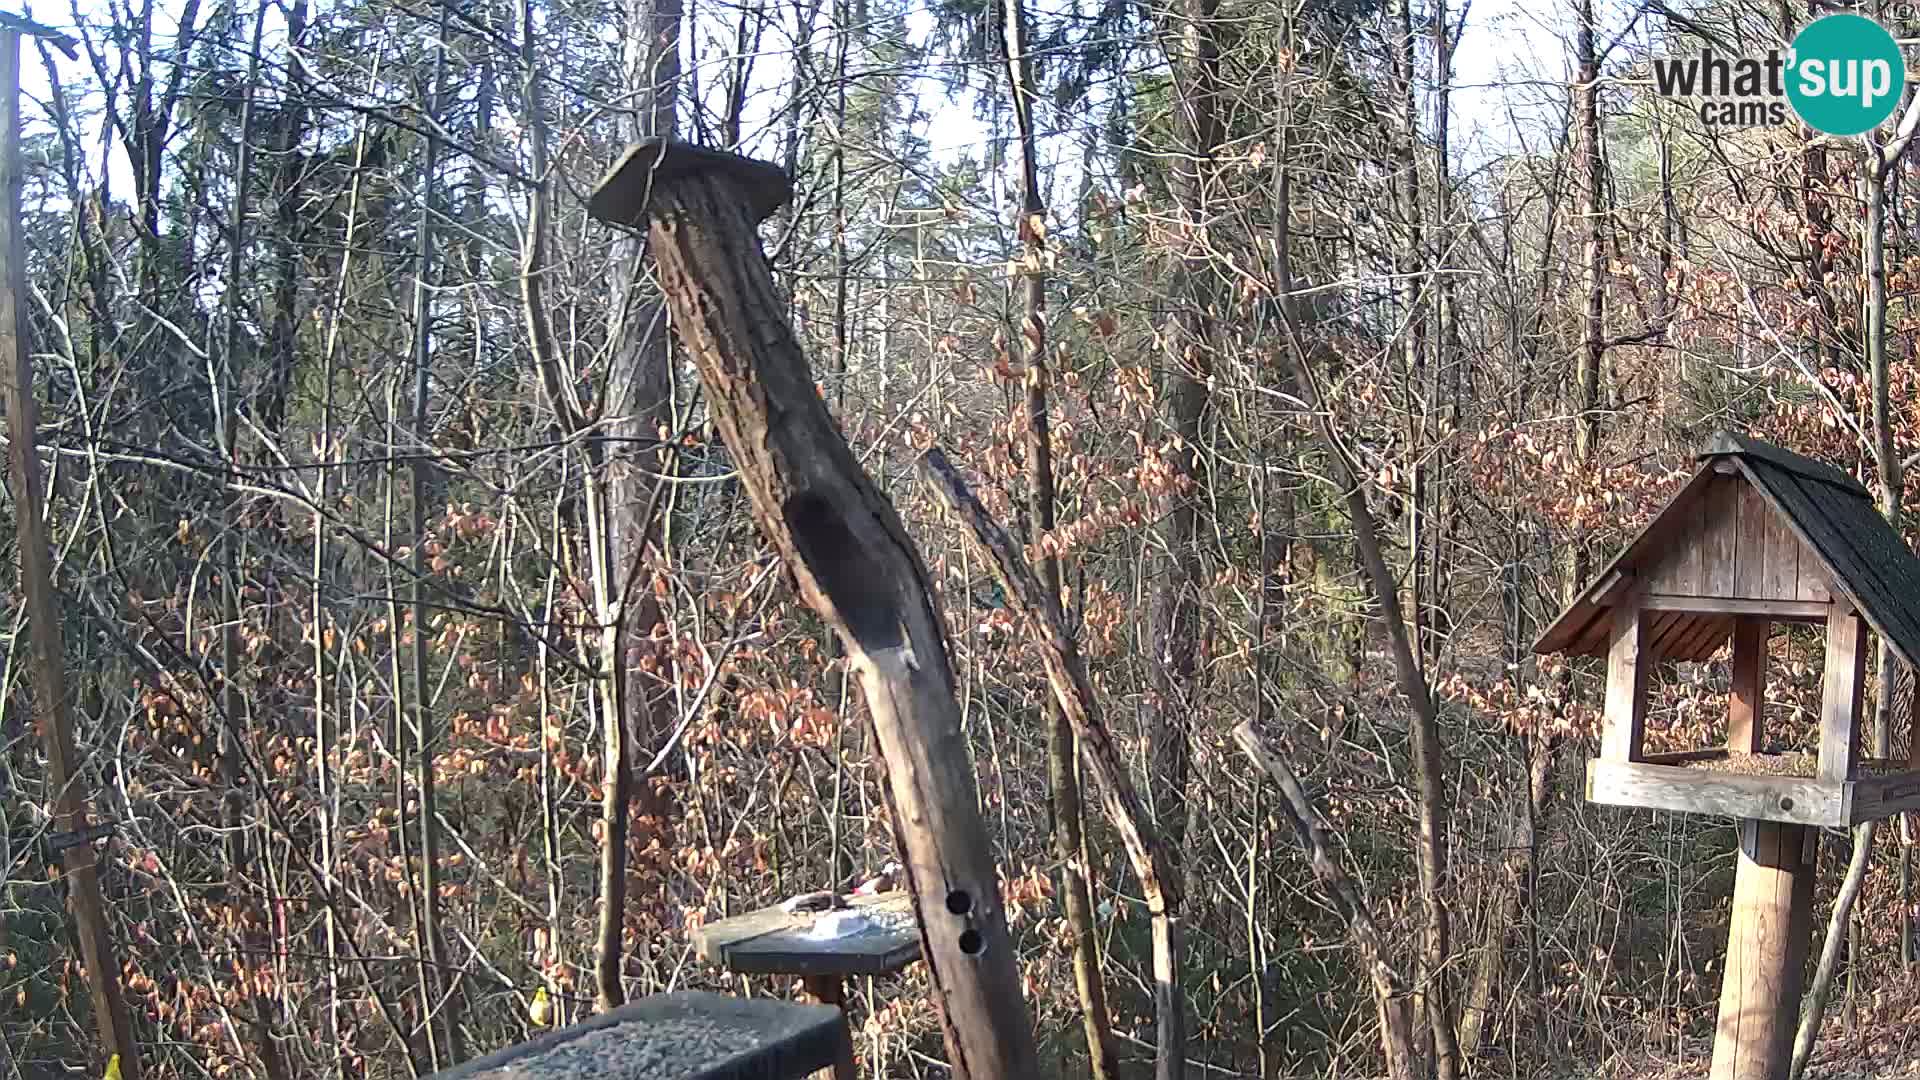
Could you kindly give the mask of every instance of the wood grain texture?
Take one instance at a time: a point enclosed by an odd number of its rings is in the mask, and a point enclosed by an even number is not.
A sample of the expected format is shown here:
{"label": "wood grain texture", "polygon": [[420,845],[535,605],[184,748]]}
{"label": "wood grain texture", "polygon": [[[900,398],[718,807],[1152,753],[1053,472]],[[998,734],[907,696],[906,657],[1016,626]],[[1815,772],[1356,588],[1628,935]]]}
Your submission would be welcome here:
{"label": "wood grain texture", "polygon": [[1700,569],[1699,595],[1715,597],[1736,596],[1735,585],[1738,574],[1738,503],[1740,491],[1747,484],[1738,477],[1718,475],[1709,486],[1704,501],[1703,529],[1700,542]]}
{"label": "wood grain texture", "polygon": [[1639,762],[1618,762],[1596,759],[1588,761],[1587,797],[1590,802],[1712,816],[1826,826],[1843,826],[1850,822],[1852,785],[1814,778],[1746,775]]}
{"label": "wood grain texture", "polygon": [[1714,1080],[1784,1080],[1798,1019],[1804,969],[1810,938],[1814,865],[1805,856],[1806,826],[1747,820],[1740,828],[1741,839],[1710,1078]]}
{"label": "wood grain texture", "polygon": [[1764,618],[1745,616],[1737,620],[1733,637],[1732,678],[1729,696],[1728,750],[1735,753],[1755,754],[1761,749],[1764,718],[1765,670],[1769,625]]}
{"label": "wood grain texture", "polygon": [[1851,779],[1859,742],[1860,712],[1867,654],[1865,622],[1858,614],[1837,609],[1828,619],[1822,685],[1818,774],[1821,779],[1836,780]]}
{"label": "wood grain texture", "polygon": [[1831,608],[1831,602],[1734,597],[1679,596],[1649,592],[1640,598],[1643,610],[1663,612],[1680,612],[1704,614],[1761,616],[1777,621],[1824,622]]}
{"label": "wood grain texture", "polygon": [[1852,825],[1885,819],[1901,813],[1920,811],[1920,770],[1879,776],[1864,776],[1853,782],[1850,818]]}
{"label": "wood grain texture", "polygon": [[1625,763],[1637,759],[1642,752],[1648,676],[1655,658],[1651,649],[1644,646],[1646,619],[1637,607],[1629,603],[1613,608],[1611,642],[1609,652],[1601,756],[1605,760]]}
{"label": "wood grain texture", "polygon": [[1738,565],[1735,579],[1734,594],[1746,598],[1787,600],[1797,598],[1791,590],[1781,593],[1774,590],[1768,568],[1771,555],[1769,519],[1775,514],[1757,490],[1743,480],[1739,485],[1736,510],[1738,537]]}

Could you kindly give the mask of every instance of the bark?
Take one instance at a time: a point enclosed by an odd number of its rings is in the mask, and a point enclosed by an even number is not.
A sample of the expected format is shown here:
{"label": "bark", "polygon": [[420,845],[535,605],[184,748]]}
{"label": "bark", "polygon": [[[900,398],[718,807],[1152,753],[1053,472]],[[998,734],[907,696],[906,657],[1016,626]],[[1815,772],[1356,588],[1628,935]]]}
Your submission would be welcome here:
{"label": "bark", "polygon": [[[1179,261],[1175,293],[1180,302],[1173,369],[1167,374],[1163,413],[1173,445],[1167,461],[1176,475],[1193,481],[1193,490],[1177,495],[1157,528],[1167,565],[1151,599],[1151,705],[1148,740],[1158,819],[1170,856],[1172,875],[1181,875],[1188,816],[1191,720],[1198,708],[1199,589],[1204,574],[1199,555],[1199,507],[1206,503],[1197,453],[1212,367],[1214,298],[1210,283],[1210,260],[1203,235],[1213,153],[1221,141],[1219,55],[1213,22],[1218,0],[1181,0],[1176,20],[1162,31],[1174,74],[1176,143],[1179,156],[1171,183],[1178,212]],[[1156,974],[1156,1080],[1178,1080],[1184,1073],[1185,1022],[1182,988],[1157,981],[1172,971]],[[1178,942],[1155,942],[1172,950]]]}
{"label": "bark", "polygon": [[791,571],[802,599],[834,629],[862,686],[887,772],[888,809],[901,841],[905,877],[919,920],[930,991],[957,1078],[1037,1076],[1037,1056],[960,715],[943,623],[928,573],[898,514],[865,474],[816,390],[809,366],[788,322],[753,227],[791,197],[791,183],[771,167],[674,143],[649,142],[632,151],[623,169],[597,192],[589,208],[604,220],[648,224],[650,248],[680,336],[699,372],[716,425],[733,455],[759,529]]}
{"label": "bark", "polygon": [[[1584,302],[1576,376],[1578,420],[1575,433],[1575,456],[1581,476],[1593,476],[1600,435],[1601,407],[1600,382],[1604,353],[1605,289],[1604,172],[1598,99],[1599,70],[1593,0],[1579,0],[1577,12],[1575,111],[1576,136],[1581,159],[1582,279]],[[1584,582],[1590,574],[1591,553],[1583,535],[1572,546],[1571,581]]]}
{"label": "bark", "polygon": [[[237,880],[249,864],[255,836],[246,823],[242,760],[246,752],[243,743],[252,728],[248,697],[241,692],[240,606],[241,530],[245,498],[235,491],[220,495],[221,517],[219,544],[219,591],[221,611],[218,751],[224,787],[221,804],[223,852],[230,880]],[[216,442],[223,470],[237,469],[241,462],[237,438],[237,373],[243,368],[240,317],[253,169],[252,144],[265,4],[255,14],[250,47],[246,91],[242,100],[227,244],[229,248],[223,294],[224,333],[213,378]],[[263,1069],[270,1080],[287,1080],[288,1073],[274,1036],[276,1004],[268,995],[249,992],[247,1004]],[[262,898],[249,896],[245,901],[258,919],[255,928],[240,931],[245,948],[265,950],[269,944],[258,927],[266,925]]]}
{"label": "bark", "polygon": [[[1029,511],[1042,553],[1037,563],[1038,585],[1051,611],[1060,605],[1062,578],[1059,559],[1046,546],[1055,524],[1055,491],[1048,406],[1049,372],[1047,351],[1045,213],[1041,197],[1033,110],[1036,88],[1023,0],[1005,0],[1003,42],[1022,160],[1023,205],[1018,233],[1022,240],[1024,322],[1017,346],[1025,362],[1026,460]],[[1089,1054],[1089,1074],[1097,1080],[1117,1080],[1119,1064],[1102,981],[1084,849],[1083,809],[1075,761],[1075,731],[1059,700],[1047,702],[1047,748],[1054,851],[1061,865],[1064,904],[1073,950],[1074,977]]]}
{"label": "bark", "polygon": [[[449,969],[439,923],[439,831],[436,788],[434,723],[429,713],[427,567],[422,540],[426,534],[426,510],[439,488],[435,467],[426,454],[431,438],[429,410],[430,370],[433,359],[433,280],[436,276],[436,219],[438,198],[440,138],[430,135],[425,142],[414,271],[411,427],[412,457],[409,470],[411,574],[409,605],[411,637],[412,726],[415,743],[414,780],[421,861],[420,898],[422,946],[425,951],[424,981],[430,996],[426,1021],[430,1048],[450,1065],[465,1059],[457,982],[449,990],[442,981]],[[445,100],[446,60],[444,47],[436,50],[426,115],[437,123]],[[438,41],[448,40],[448,18],[444,4],[440,9]],[[442,1028],[444,1042],[434,1043],[435,1026]]]}
{"label": "bark", "polygon": [[1390,1080],[1411,1080],[1422,1073],[1413,1038],[1413,1002],[1401,976],[1388,959],[1384,940],[1359,887],[1348,874],[1333,850],[1332,832],[1295,776],[1250,724],[1243,723],[1234,730],[1234,737],[1244,753],[1282,789],[1283,810],[1309,860],[1314,875],[1348,926],[1348,933],[1366,969],[1375,1000],[1382,1043]]}
{"label": "bark", "polygon": [[[656,475],[667,470],[672,461],[662,450],[661,430],[673,423],[671,355],[665,307],[651,294],[644,267],[645,245],[640,235],[619,237],[612,253],[611,283],[616,315],[610,338],[614,351],[593,472],[604,473],[605,541],[600,547],[600,574],[605,580],[611,636],[602,642],[602,652],[620,686],[612,696],[606,737],[600,880],[601,901],[596,968],[597,1006],[604,1011],[625,1002],[621,984],[629,829],[635,823],[656,831],[671,817],[652,785],[633,783],[634,759],[666,738],[671,726],[669,691],[636,660],[649,653],[664,661],[655,642],[663,614],[646,581],[660,500],[668,494]],[[625,80],[635,105],[623,119],[631,139],[671,135],[676,128],[682,24],[682,0],[632,0]]]}
{"label": "bark", "polygon": [[[1166,844],[1154,832],[1119,751],[1102,718],[1086,665],[1066,626],[1057,591],[1034,573],[1010,537],[994,522],[936,447],[923,457],[921,468],[946,506],[965,526],[1015,612],[1027,623],[1040,650],[1057,710],[1068,719],[1089,771],[1101,793],[1103,807],[1121,838],[1150,913],[1156,1007],[1179,1007],[1173,997],[1179,986],[1181,886]],[[1166,1047],[1160,1046],[1156,1057],[1156,1072],[1167,1070]]]}
{"label": "bark", "polygon": [[[274,114],[272,191],[274,210],[273,304],[266,349],[267,372],[259,410],[261,428],[268,437],[276,440],[285,427],[288,398],[294,380],[297,358],[297,329],[299,286],[303,268],[302,248],[312,228],[298,211],[305,181],[306,156],[298,151],[306,129],[307,74],[305,65],[296,58],[289,61],[287,99]],[[297,0],[286,10],[288,42],[303,47],[310,6],[306,0]]]}
{"label": "bark", "polygon": [[[19,552],[19,584],[27,613],[26,630],[32,647],[34,712],[47,757],[46,788],[58,831],[75,831],[89,827],[87,800],[81,788],[65,667],[61,616],[53,581],[53,552],[44,517],[44,500],[38,446],[38,405],[34,394],[29,325],[23,301],[27,288],[21,209],[24,169],[21,148],[19,33],[0,32],[0,251],[6,263],[0,282],[0,377],[3,381],[9,440],[10,485]],[[123,1080],[139,1080],[142,1073],[139,1050],[120,982],[121,966],[111,941],[93,845],[84,843],[66,849],[61,856],[67,901],[91,993],[91,1011],[102,1049],[119,1055]]]}

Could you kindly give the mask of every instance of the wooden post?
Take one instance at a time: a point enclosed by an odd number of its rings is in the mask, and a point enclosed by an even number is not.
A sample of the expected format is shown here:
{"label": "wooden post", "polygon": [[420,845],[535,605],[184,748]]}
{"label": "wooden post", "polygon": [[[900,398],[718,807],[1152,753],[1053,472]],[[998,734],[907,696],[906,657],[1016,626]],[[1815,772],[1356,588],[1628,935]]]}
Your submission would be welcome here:
{"label": "wooden post", "polygon": [[1739,616],[1736,621],[1733,637],[1732,683],[1729,701],[1728,750],[1734,754],[1753,754],[1761,751],[1764,723],[1765,659],[1770,626],[1766,618],[1758,616]]}
{"label": "wooden post", "polygon": [[[61,613],[53,595],[51,546],[44,526],[40,468],[37,455],[37,419],[27,318],[20,299],[26,292],[20,204],[24,173],[20,149],[19,45],[22,33],[37,33],[32,23],[0,17],[0,153],[4,205],[0,205],[0,257],[5,259],[5,273],[0,276],[0,369],[6,403],[21,578],[34,661],[35,724],[44,739],[56,832],[79,832],[89,827],[86,801],[77,785],[77,766],[64,668]],[[79,843],[63,851],[68,907],[73,918],[91,991],[92,1010],[104,1055],[119,1054],[122,1080],[137,1080],[142,1073],[119,978],[119,963],[111,946],[92,843]],[[72,41],[48,31],[71,57]]]}
{"label": "wooden post", "polygon": [[1633,762],[1641,756],[1649,674],[1656,659],[1646,639],[1646,618],[1636,598],[1626,597],[1612,609],[1611,645],[1609,650],[1601,751],[1601,760],[1617,762]]}
{"label": "wooden post", "polygon": [[1827,622],[1817,775],[1820,780],[1842,781],[1851,779],[1859,742],[1859,717],[1867,654],[1864,620],[1837,598]]}
{"label": "wooden post", "polygon": [[698,370],[710,409],[747,492],[757,524],[792,573],[800,595],[836,633],[861,684],[888,773],[888,805],[918,919],[931,992],[956,1078],[978,1080],[1038,1076],[1038,1059],[964,734],[942,624],[930,578],[896,511],[859,464],[827,409],[788,322],[757,235],[757,224],[792,197],[791,180],[773,165],[655,137],[633,147],[592,195],[588,211],[599,220],[646,227],[676,333]]}
{"label": "wooden post", "polygon": [[1810,931],[1815,862],[1812,850],[1818,834],[1807,826],[1748,820],[1740,825],[1741,840],[1710,1080],[1787,1080],[1800,1007]]}
{"label": "wooden post", "polygon": [[846,1052],[832,1067],[812,1074],[811,1080],[858,1080],[851,1046],[852,1034],[846,1011],[844,979],[836,975],[803,976],[803,986],[807,996],[819,1003],[833,1006],[841,1012],[841,1023],[848,1033]]}

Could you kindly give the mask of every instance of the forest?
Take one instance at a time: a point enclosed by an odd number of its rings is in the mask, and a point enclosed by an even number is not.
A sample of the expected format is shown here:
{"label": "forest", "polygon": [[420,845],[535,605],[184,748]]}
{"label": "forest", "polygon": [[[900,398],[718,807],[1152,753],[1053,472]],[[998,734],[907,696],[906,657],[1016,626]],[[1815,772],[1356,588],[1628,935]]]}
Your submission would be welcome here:
{"label": "forest", "polygon": [[[666,136],[776,165],[794,190],[757,228],[777,299],[755,315],[792,328],[820,400],[925,563],[1037,1068],[1044,1077],[1704,1077],[1736,909],[1737,820],[1590,802],[1609,662],[1534,646],[1682,487],[1717,434],[1736,431],[1838,469],[1899,532],[1920,455],[1920,110],[1853,137],[1823,135],[1777,107],[1738,127],[1655,87],[1656,58],[1776,51],[1833,4],[1792,0],[80,0],[21,14],[72,38],[21,40],[16,312],[40,423],[0,498],[0,1078],[420,1078],[651,994],[691,989],[795,1000],[799,979],[723,973],[695,953],[700,928],[816,890],[849,890],[894,872],[902,836],[866,674],[755,517],[750,478],[647,234],[589,214],[594,189],[635,141]],[[1920,1059],[1914,832],[1899,818],[1818,834],[1799,1077],[1889,1077]],[[955,1076],[935,971],[850,979],[844,1004],[861,1076]],[[1646,753],[1726,745],[1737,674],[1730,648],[1644,665]],[[1817,626],[1784,622],[1759,640],[1769,752],[1819,751],[1830,646]],[[1868,754],[1908,761],[1913,671],[1877,632],[1862,647]],[[1004,527],[1031,589],[1012,588],[970,522]],[[1879,0],[1863,9],[1905,36],[1920,14]]]}

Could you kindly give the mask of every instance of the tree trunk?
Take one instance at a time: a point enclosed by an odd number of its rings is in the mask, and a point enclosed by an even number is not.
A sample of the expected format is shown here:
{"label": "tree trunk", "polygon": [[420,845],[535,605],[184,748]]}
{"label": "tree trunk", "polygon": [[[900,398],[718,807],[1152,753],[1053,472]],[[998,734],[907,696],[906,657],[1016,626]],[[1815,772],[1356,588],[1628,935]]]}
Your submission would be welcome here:
{"label": "tree trunk", "polygon": [[[1045,208],[1042,204],[1033,111],[1036,89],[1023,0],[1005,0],[1003,44],[1022,157],[1023,206],[1017,235],[1022,239],[1024,322],[1015,348],[1024,356],[1027,424],[1026,466],[1029,509],[1041,555],[1037,564],[1038,584],[1051,608],[1061,605],[1062,578],[1059,559],[1047,545],[1055,525],[1055,497],[1048,401],[1049,378],[1045,297]],[[1119,1058],[1111,1029],[1097,946],[1084,849],[1083,809],[1076,768],[1074,728],[1059,700],[1049,697],[1047,704],[1047,748],[1054,851],[1060,862],[1068,931],[1073,943],[1074,976],[1089,1053],[1089,1075],[1098,1080],[1118,1080]]]}
{"label": "tree trunk", "polygon": [[652,253],[679,332],[700,374],[711,410],[748,493],[756,523],[792,572],[801,597],[838,635],[864,692],[888,774],[888,810],[902,845],[906,880],[918,915],[929,983],[956,1077],[981,1079],[1038,1075],[1038,1061],[960,715],[942,620],[928,573],[897,512],[867,477],[822,401],[776,292],[754,225],[792,197],[791,181],[770,166],[657,139],[636,147],[588,205],[595,217],[620,223],[648,222]]}
{"label": "tree trunk", "polygon": [[[6,261],[0,287],[0,377],[3,381],[9,440],[10,485],[19,552],[19,580],[27,613],[26,630],[32,645],[34,710],[47,757],[46,789],[58,830],[69,832],[89,828],[87,801],[79,782],[64,658],[63,626],[53,582],[53,549],[46,529],[41,471],[38,455],[38,405],[35,399],[28,318],[24,304],[27,286],[21,203],[25,174],[21,144],[19,32],[0,29],[0,171],[0,257]],[[69,908],[89,986],[92,1017],[104,1051],[119,1055],[122,1080],[139,1080],[143,1071],[121,983],[121,963],[113,950],[93,844],[81,843],[61,853]]]}
{"label": "tree trunk", "polygon": [[[636,820],[657,831],[672,816],[651,784],[633,784],[633,761],[666,738],[671,728],[670,689],[629,659],[634,652],[657,652],[655,638],[664,616],[651,587],[644,587],[659,502],[666,493],[654,474],[669,472],[674,460],[661,447],[661,429],[673,423],[672,363],[666,309],[656,298],[645,297],[644,238],[629,234],[615,241],[610,277],[616,313],[605,410],[593,469],[603,470],[605,536],[600,571],[618,619],[603,650],[614,665],[609,677],[621,681],[606,737],[596,989],[597,1006],[604,1011],[625,1001],[621,982],[629,826]],[[635,105],[623,119],[633,140],[672,135],[676,127],[682,24],[682,0],[632,0],[625,80]]]}
{"label": "tree trunk", "polygon": [[[1212,367],[1214,302],[1210,261],[1203,236],[1212,156],[1220,142],[1218,48],[1212,23],[1218,0],[1181,0],[1176,26],[1162,30],[1176,85],[1175,127],[1180,158],[1171,182],[1179,216],[1178,329],[1163,399],[1165,421],[1174,445],[1167,461],[1177,476],[1193,481],[1193,490],[1176,494],[1158,529],[1167,564],[1151,599],[1149,754],[1158,819],[1175,879],[1182,874],[1187,823],[1191,720],[1198,708],[1199,593],[1204,575],[1199,556],[1199,508],[1206,502],[1197,453]],[[1156,971],[1156,1080],[1179,1080],[1184,1075],[1185,1033],[1183,992],[1170,971]],[[1177,934],[1155,947],[1177,950]]]}

